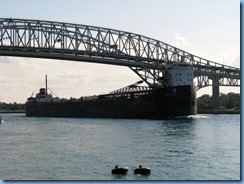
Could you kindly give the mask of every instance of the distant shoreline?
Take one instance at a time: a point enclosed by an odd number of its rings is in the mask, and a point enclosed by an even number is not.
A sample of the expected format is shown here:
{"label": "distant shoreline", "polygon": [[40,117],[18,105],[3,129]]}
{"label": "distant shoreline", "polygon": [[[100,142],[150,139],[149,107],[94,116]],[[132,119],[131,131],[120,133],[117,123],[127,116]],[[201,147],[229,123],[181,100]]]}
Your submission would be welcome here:
{"label": "distant shoreline", "polygon": [[[240,110],[206,110],[200,109],[196,112],[199,114],[240,114]],[[25,113],[25,110],[0,110],[0,113]]]}
{"label": "distant shoreline", "polygon": [[240,114],[240,110],[206,110],[200,109],[196,111],[198,112],[196,113],[201,114]]}
{"label": "distant shoreline", "polygon": [[25,113],[25,110],[0,110],[0,113]]}

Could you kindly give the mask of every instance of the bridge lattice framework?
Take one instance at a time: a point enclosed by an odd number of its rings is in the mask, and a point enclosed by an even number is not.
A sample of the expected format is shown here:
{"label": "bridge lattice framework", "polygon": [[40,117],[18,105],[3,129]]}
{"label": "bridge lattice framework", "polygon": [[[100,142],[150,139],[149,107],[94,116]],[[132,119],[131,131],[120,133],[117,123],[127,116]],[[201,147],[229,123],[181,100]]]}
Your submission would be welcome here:
{"label": "bridge lattice framework", "polygon": [[191,64],[194,70],[194,75],[196,79],[197,90],[207,86],[213,86],[213,95],[219,96],[219,86],[240,86],[240,69],[233,67],[217,63],[197,56],[165,43],[148,37],[133,33],[118,30],[99,27],[69,23],[48,21],[23,19],[0,18],[0,55],[5,56],[12,56],[68,60],[84,62],[98,63],[125,66],[129,67],[133,71],[151,88],[158,87],[163,87],[164,83],[162,81],[166,67],[173,63],[184,62]]}

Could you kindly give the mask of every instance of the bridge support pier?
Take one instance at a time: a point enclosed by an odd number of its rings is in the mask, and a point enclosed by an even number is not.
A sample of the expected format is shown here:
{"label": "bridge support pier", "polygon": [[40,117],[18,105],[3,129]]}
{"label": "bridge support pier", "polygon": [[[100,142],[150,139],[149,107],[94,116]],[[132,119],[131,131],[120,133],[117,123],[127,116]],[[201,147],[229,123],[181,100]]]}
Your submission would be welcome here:
{"label": "bridge support pier", "polygon": [[212,79],[213,84],[212,85],[212,107],[215,111],[215,109],[219,109],[220,105],[219,90],[219,78],[216,77]]}

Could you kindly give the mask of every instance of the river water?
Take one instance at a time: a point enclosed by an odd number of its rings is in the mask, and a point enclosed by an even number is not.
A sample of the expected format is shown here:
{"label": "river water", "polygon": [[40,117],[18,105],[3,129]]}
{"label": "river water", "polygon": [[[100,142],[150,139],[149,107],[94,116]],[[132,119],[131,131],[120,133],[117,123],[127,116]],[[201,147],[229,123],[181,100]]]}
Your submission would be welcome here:
{"label": "river water", "polygon": [[[3,180],[175,180],[240,180],[240,115],[201,115],[161,120],[139,120],[105,119],[61,118],[33,118],[27,117],[23,114],[1,114],[4,120],[4,124],[0,124],[0,179]],[[151,174],[147,176],[136,175],[132,172],[140,164],[145,167],[151,167]],[[129,170],[127,175],[115,175],[111,174],[111,170],[117,164],[122,167],[126,166]]]}

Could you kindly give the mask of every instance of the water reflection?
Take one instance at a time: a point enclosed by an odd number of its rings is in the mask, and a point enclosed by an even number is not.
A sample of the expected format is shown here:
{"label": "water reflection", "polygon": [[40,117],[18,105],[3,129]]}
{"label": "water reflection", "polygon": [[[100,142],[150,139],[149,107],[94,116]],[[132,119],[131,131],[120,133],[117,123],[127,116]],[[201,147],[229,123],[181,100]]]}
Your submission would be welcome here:
{"label": "water reflection", "polygon": [[161,125],[162,135],[165,136],[172,136],[176,139],[177,138],[181,138],[181,139],[185,137],[189,138],[193,138],[195,135],[195,130],[196,122],[197,122],[195,118],[189,117],[182,117],[178,118],[171,118],[166,120],[162,120],[160,124]]}
{"label": "water reflection", "polygon": [[112,179],[115,180],[126,180],[127,178],[127,174],[110,174],[112,175]]}
{"label": "water reflection", "polygon": [[150,174],[143,175],[139,174],[134,174],[134,180],[149,180],[150,178]]}
{"label": "water reflection", "polygon": [[192,117],[181,117],[177,118],[171,118],[166,120],[162,120],[160,123],[160,127],[159,132],[160,130],[161,148],[162,146],[161,153],[161,164],[164,165],[164,164],[177,162],[180,166],[185,160],[190,160],[187,158],[190,158],[195,155],[196,149],[195,139],[197,139],[196,131],[197,123],[196,119]]}

